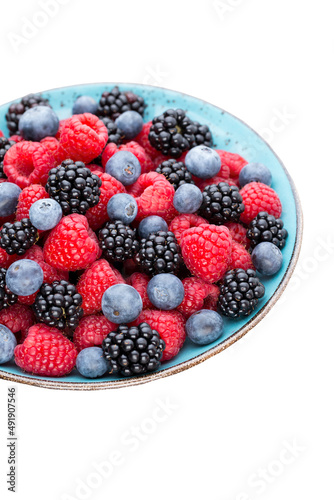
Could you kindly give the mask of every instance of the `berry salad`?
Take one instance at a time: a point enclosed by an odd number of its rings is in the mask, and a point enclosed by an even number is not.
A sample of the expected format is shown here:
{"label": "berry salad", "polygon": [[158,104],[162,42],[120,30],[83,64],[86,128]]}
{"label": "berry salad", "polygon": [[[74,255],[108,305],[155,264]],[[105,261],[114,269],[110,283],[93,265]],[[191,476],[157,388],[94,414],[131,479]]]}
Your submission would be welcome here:
{"label": "berry salad", "polygon": [[6,116],[8,137],[0,133],[0,364],[14,363],[24,372],[45,377],[63,377],[75,370],[84,379],[140,376],[158,369],[161,365],[177,356],[186,341],[198,346],[208,345],[223,337],[225,322],[247,317],[260,308],[265,294],[265,283],[282,268],[285,243],[288,235],[281,218],[282,208],[279,196],[271,186],[276,176],[265,164],[248,161],[237,153],[218,149],[209,123],[196,122],[187,110],[174,108],[167,101],[163,112],[148,122],[143,119],[147,102],[130,88],[123,92],[116,86],[106,91],[96,100],[85,94],[73,100],[71,116],[61,120],[44,95],[30,95],[9,106]]}

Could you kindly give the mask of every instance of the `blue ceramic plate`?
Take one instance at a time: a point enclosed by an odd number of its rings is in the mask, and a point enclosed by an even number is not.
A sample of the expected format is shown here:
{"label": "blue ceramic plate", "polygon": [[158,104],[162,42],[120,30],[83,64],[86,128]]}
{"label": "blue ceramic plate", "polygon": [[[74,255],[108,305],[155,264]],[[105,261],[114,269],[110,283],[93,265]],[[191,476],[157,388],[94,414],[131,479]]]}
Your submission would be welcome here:
{"label": "blue ceramic plate", "polygon": [[[168,108],[181,108],[186,110],[191,118],[209,126],[212,132],[216,147],[242,155],[248,161],[259,161],[270,168],[273,180],[272,187],[279,195],[283,208],[282,218],[289,234],[285,248],[283,249],[284,263],[280,272],[272,278],[261,278],[266,290],[265,297],[260,301],[261,306],[248,318],[235,321],[225,318],[225,332],[223,337],[208,346],[197,346],[187,340],[180,353],[171,361],[163,364],[159,371],[144,376],[125,379],[108,376],[95,380],[84,379],[75,371],[68,376],[60,378],[47,378],[26,374],[13,364],[0,365],[0,378],[48,388],[88,390],[114,388],[143,383],[179,372],[191,367],[220,352],[243,336],[261,320],[279,298],[291,276],[297,261],[301,243],[302,227],[302,214],[297,194],[291,178],[279,159],[270,147],[259,135],[243,122],[227,112],[199,99],[167,89],[134,84],[118,84],[121,90],[130,89],[142,96],[147,104],[144,120],[148,121]],[[114,83],[101,84],[86,84],[51,90],[43,93],[49,100],[60,119],[69,118],[75,99],[80,95],[89,95],[97,100],[103,91],[113,88]],[[0,106],[0,130],[7,134],[5,115],[10,103]]]}

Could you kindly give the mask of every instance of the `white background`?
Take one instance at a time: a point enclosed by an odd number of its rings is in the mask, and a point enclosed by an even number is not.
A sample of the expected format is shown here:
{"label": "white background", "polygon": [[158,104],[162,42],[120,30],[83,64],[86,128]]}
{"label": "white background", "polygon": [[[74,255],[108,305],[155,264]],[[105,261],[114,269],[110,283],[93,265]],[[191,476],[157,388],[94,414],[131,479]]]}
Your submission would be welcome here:
{"label": "white background", "polygon": [[[243,500],[262,498],[267,500],[333,498],[333,323],[331,319],[333,310],[334,231],[332,221],[333,160],[332,155],[333,129],[333,35],[330,0],[228,0],[106,1],[64,0],[55,15],[15,48],[12,34],[22,36],[24,18],[37,21],[41,6],[39,1],[17,0],[1,4],[1,104],[28,93],[70,84],[104,81],[143,82],[167,87],[205,99],[233,113],[267,137],[293,177],[302,201],[305,223],[303,248],[296,273],[287,291],[272,312],[246,337],[223,353],[184,373],[146,385],[122,390],[85,393],[51,391],[21,385],[17,386],[18,408],[18,499],[50,500],[128,498]],[[13,494],[6,491],[5,476],[7,470],[6,427],[7,383],[0,380],[0,498],[12,498]],[[107,479],[94,475],[94,463],[101,463],[118,450],[122,455],[122,465],[116,465]],[[144,426],[143,440],[121,441],[121,434],[135,432],[133,426]],[[173,403],[169,414],[157,410],[158,401]],[[75,491],[79,479],[95,488]],[[152,425],[152,414],[165,421]],[[294,456],[284,449],[295,446]],[[284,121],[274,118],[283,113]]]}

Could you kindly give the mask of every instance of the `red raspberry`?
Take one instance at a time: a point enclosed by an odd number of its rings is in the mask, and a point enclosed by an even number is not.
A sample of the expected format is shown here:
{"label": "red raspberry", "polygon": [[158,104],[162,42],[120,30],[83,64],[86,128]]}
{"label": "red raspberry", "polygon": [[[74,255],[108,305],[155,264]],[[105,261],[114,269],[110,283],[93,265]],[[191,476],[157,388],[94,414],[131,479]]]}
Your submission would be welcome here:
{"label": "red raspberry", "polygon": [[247,228],[245,228],[242,224],[234,222],[226,222],[224,225],[229,229],[232,239],[242,245],[247,249],[249,249],[250,245],[250,241],[247,237]]}
{"label": "red raspberry", "polygon": [[150,158],[154,160],[157,156],[160,156],[160,152],[153,147],[150,143],[148,137],[152,123],[152,121],[149,122],[145,123],[144,123],[143,127],[140,133],[136,136],[135,141],[141,145],[149,156],[150,156]]}
{"label": "red raspberry", "polygon": [[19,343],[22,343],[26,337],[29,329],[35,322],[35,316],[33,311],[29,306],[23,305],[17,303],[11,306],[0,311],[0,324],[4,325],[12,331],[16,336]]}
{"label": "red raspberry", "polygon": [[43,139],[40,142],[49,153],[56,159],[57,159],[57,155],[59,147],[59,141],[54,137],[47,137]]}
{"label": "red raspberry", "polygon": [[237,179],[236,178],[232,179],[234,178],[229,178],[224,182],[226,182],[231,186],[235,186],[239,187],[239,183]]}
{"label": "red raspberry", "polygon": [[168,210],[166,212],[164,216],[164,218],[168,225],[169,224],[170,224],[173,219],[175,219],[179,214],[180,216],[180,212],[178,212],[175,208],[173,204],[172,204]]}
{"label": "red raspberry", "polygon": [[232,241],[232,246],[231,259],[229,265],[229,270],[240,268],[245,270],[250,269],[255,269],[252,262],[251,256],[244,246],[240,244],[233,240]]}
{"label": "red raspberry", "polygon": [[[118,283],[125,283],[125,280],[122,275],[120,271],[119,271],[115,268],[113,269],[114,275],[115,275],[117,280],[118,280]],[[110,266],[111,267],[112,267],[111,263]]]}
{"label": "red raspberry", "polygon": [[176,356],[182,347],[186,338],[185,325],[185,320],[181,313],[175,310],[171,311],[147,310],[142,311],[140,315],[134,323],[135,327],[142,322],[147,322],[153,329],[157,330],[161,338],[166,342],[166,347],[163,353],[162,360],[163,361],[169,360]]}
{"label": "red raspberry", "polygon": [[20,142],[24,141],[24,138],[22,136],[18,135],[13,135],[8,139],[11,140],[17,143]]}
{"label": "red raspberry", "polygon": [[22,305],[30,306],[33,305],[36,299],[38,292],[35,292],[35,293],[28,296],[18,296],[18,302]]}
{"label": "red raspberry", "polygon": [[59,141],[61,134],[62,131],[64,126],[67,121],[67,119],[64,119],[59,121],[59,126],[57,134],[56,133],[55,138]]}
{"label": "red raspberry", "polygon": [[138,213],[136,219],[138,222],[150,215],[157,215],[164,218],[168,213],[173,205],[173,200],[175,192],[173,187],[163,175],[155,172],[150,172],[141,175],[135,183],[129,187],[128,192],[135,197],[138,207]]}
{"label": "red raspberry", "polygon": [[[153,159],[154,166],[154,170],[155,169],[163,162],[171,158],[168,158],[170,157],[160,154],[158,156]],[[178,160],[179,162],[179,159]]]}
{"label": "red raspberry", "polygon": [[245,185],[240,191],[245,206],[245,210],[241,215],[240,219],[244,224],[248,224],[257,216],[259,212],[265,211],[279,219],[282,211],[282,206],[279,198],[276,192],[271,188],[265,184],[258,182],[252,182]]}
{"label": "red raspberry", "polygon": [[94,173],[101,179],[102,183],[100,190],[101,192],[98,204],[91,208],[86,212],[86,216],[90,226],[94,231],[102,227],[109,219],[107,212],[107,204],[111,197],[118,193],[124,193],[126,192],[125,188],[122,183],[113,177],[106,173],[102,173],[95,171]]}
{"label": "red raspberry", "polygon": [[238,180],[239,175],[241,170],[247,163],[247,162],[244,158],[237,154],[217,149],[216,151],[219,155],[221,159],[221,169],[218,175],[222,177],[226,176],[226,171],[227,171],[226,167],[228,167],[230,171],[228,177],[230,177],[234,180]]}
{"label": "red raspberry", "polygon": [[0,248],[0,267],[6,268],[6,269],[14,262],[20,258],[19,256],[15,254],[13,255],[9,255],[4,249]]}
{"label": "red raspberry", "polygon": [[51,154],[38,142],[22,141],[12,146],[5,155],[3,163],[3,169],[8,178],[8,181],[15,183],[22,189],[32,184],[39,184],[46,185],[49,170],[55,166],[55,161]]}
{"label": "red raspberry", "polygon": [[232,240],[228,230],[225,226],[217,226],[210,224],[204,224],[198,227],[193,227],[183,232],[181,243],[182,256],[187,267],[194,275],[210,282],[215,282],[220,280],[227,270],[231,256]]}
{"label": "red raspberry", "polygon": [[217,309],[218,299],[220,294],[220,290],[218,286],[214,285],[213,286],[215,287],[212,291],[210,295],[208,295],[204,301],[203,308],[216,311]]}
{"label": "red raspberry", "polygon": [[38,200],[42,199],[49,198],[49,194],[46,191],[44,187],[39,184],[33,184],[24,188],[19,196],[16,214],[16,219],[19,221],[24,218],[29,218],[29,211],[32,204]]}
{"label": "red raspberry", "polygon": [[89,113],[74,115],[65,122],[62,126],[59,142],[59,149],[57,155],[58,163],[70,157],[73,161],[81,161],[85,163],[89,163],[95,158],[100,155],[107,141],[108,137],[107,129],[101,120],[96,116]]}
{"label": "red raspberry", "polygon": [[140,295],[142,299],[143,303],[143,309],[154,309],[154,307],[150,301],[147,294],[147,286],[150,280],[148,276],[144,274],[139,272],[134,272],[128,279],[127,277],[126,283],[136,289]]}
{"label": "red raspberry", "polygon": [[114,143],[108,143],[104,149],[102,155],[102,165],[104,169],[108,161],[118,150],[118,148],[116,144]]}
{"label": "red raspberry", "polygon": [[2,131],[0,129],[0,137],[4,137],[4,135]]}
{"label": "red raspberry", "polygon": [[44,245],[44,261],[57,269],[67,271],[74,271],[86,268],[100,256],[101,252],[97,238],[95,234],[91,229],[85,216],[78,214],[71,214],[62,218],[58,225],[52,230]]}
{"label": "red raspberry", "polygon": [[104,339],[109,333],[116,330],[118,325],[111,322],[103,315],[90,315],[92,316],[87,316],[81,319],[78,326],[75,330],[73,336],[73,341],[76,348],[79,353],[84,348],[96,346],[101,346]]}
{"label": "red raspberry", "polygon": [[111,266],[106,260],[102,259],[93,263],[82,275],[77,286],[77,290],[81,295],[83,299],[82,307],[85,315],[95,314],[101,311],[101,303],[104,292],[111,286],[120,283],[124,283],[124,280],[118,271]]}
{"label": "red raspberry", "polygon": [[[0,227],[1,227],[7,222],[14,222],[15,220],[15,214],[12,214],[12,215],[5,217],[0,217]],[[8,182],[7,181],[6,179],[0,179],[0,183],[4,182]]]}
{"label": "red raspberry", "polygon": [[183,232],[190,228],[199,226],[202,224],[207,224],[208,222],[203,218],[195,214],[183,214],[179,215],[173,219],[169,226],[169,231],[173,232],[179,244],[181,244],[181,241]]}
{"label": "red raspberry", "polygon": [[44,261],[44,256],[43,249],[37,245],[33,245],[30,249],[29,248],[22,257],[23,258],[32,260],[38,263],[41,267],[43,271],[44,279],[44,283],[51,283],[57,280],[68,280],[68,272],[65,270],[60,270],[55,268],[49,264]]}
{"label": "red raspberry", "polygon": [[194,277],[186,278],[182,281],[185,293],[183,301],[177,308],[178,311],[182,313],[185,318],[187,319],[194,313],[202,309],[216,309],[219,293],[219,289],[217,286],[207,282],[200,278]]}
{"label": "red raspberry", "polygon": [[134,258],[132,259],[128,259],[124,262],[123,267],[123,273],[124,275],[129,277],[132,274],[136,272],[139,272],[140,269],[138,264],[137,263]]}
{"label": "red raspberry", "polygon": [[231,171],[229,165],[225,163],[221,150],[216,150],[221,159],[221,167],[219,173],[216,175],[222,178],[227,179],[231,176]]}
{"label": "red raspberry", "polygon": [[132,141],[125,144],[123,144],[117,147],[115,143],[109,143],[106,147],[102,155],[102,164],[105,168],[107,162],[116,152],[123,151],[127,151],[132,153],[138,160],[141,166],[141,174],[146,173],[154,169],[154,165],[151,159],[142,147],[135,141]]}
{"label": "red raspberry", "polygon": [[104,169],[99,165],[95,164],[92,164],[92,163],[85,166],[93,173],[97,174],[97,172],[100,173],[104,173]]}
{"label": "red raspberry", "polygon": [[16,364],[25,371],[39,375],[56,377],[63,376],[71,372],[74,367],[76,362],[77,352],[73,343],[62,334],[58,329],[42,324],[36,324],[29,329],[28,335],[23,344],[18,345],[15,349],[14,354]]}

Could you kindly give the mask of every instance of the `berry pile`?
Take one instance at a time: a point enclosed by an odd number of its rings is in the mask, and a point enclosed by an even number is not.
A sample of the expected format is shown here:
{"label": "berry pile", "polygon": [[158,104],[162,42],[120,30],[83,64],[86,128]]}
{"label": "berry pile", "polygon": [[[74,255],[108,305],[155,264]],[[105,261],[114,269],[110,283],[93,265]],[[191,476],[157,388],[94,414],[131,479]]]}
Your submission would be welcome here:
{"label": "berry pile", "polygon": [[238,154],[212,148],[213,140],[209,125],[196,122],[183,109],[169,109],[143,124],[145,100],[133,92],[115,87],[101,94],[98,102],[90,96],[79,96],[73,104],[73,115],[60,122],[46,99],[39,95],[31,95],[10,106],[6,116],[9,135],[0,137],[0,363],[15,362],[22,370],[41,376],[62,377],[75,369],[85,378],[144,375],[179,354],[187,336],[196,345],[205,345],[221,339],[225,320],[249,316],[258,309],[265,294],[261,276],[272,276],[282,268],[283,250],[288,234],[281,219],[282,207],[278,195],[270,186],[274,174],[262,163],[249,163]]}

